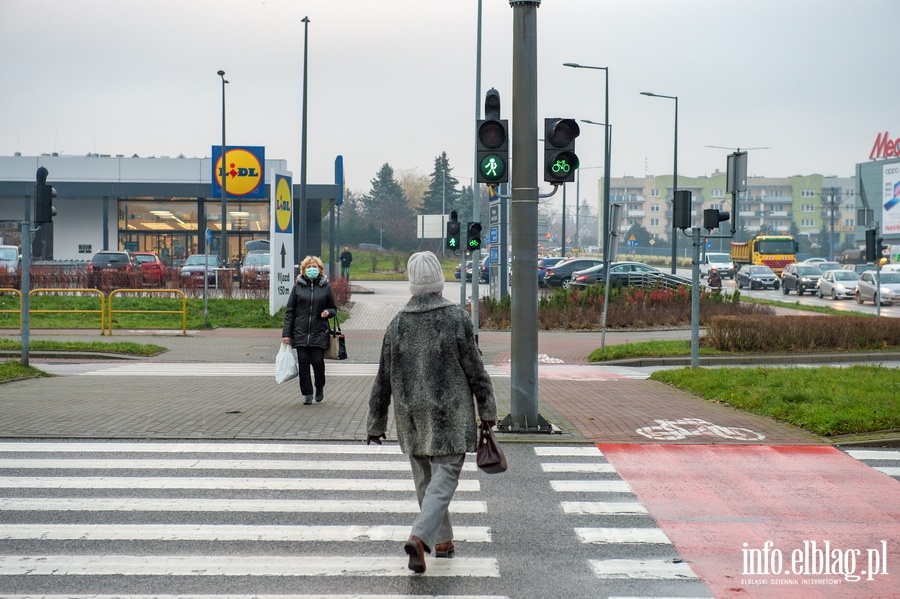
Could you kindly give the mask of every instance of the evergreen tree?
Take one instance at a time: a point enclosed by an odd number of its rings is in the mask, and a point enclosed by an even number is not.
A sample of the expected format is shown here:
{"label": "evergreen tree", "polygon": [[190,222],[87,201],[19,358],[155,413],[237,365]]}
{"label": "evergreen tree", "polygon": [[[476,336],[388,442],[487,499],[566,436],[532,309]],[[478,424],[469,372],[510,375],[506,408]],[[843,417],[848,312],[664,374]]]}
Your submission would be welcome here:
{"label": "evergreen tree", "polygon": [[371,180],[372,188],[364,200],[365,208],[365,220],[369,222],[375,234],[369,243],[375,243],[381,240],[384,247],[408,250],[416,248],[416,238],[415,217],[407,202],[404,192],[394,177],[394,170],[386,162],[381,168],[375,178]]}
{"label": "evergreen tree", "polygon": [[440,156],[435,158],[434,169],[430,176],[431,180],[430,186],[424,195],[419,214],[442,214],[442,210],[446,209],[446,214],[450,213],[451,209],[455,208],[459,202],[460,193],[458,189],[459,182],[452,174],[452,167],[450,167],[446,152],[442,152]]}

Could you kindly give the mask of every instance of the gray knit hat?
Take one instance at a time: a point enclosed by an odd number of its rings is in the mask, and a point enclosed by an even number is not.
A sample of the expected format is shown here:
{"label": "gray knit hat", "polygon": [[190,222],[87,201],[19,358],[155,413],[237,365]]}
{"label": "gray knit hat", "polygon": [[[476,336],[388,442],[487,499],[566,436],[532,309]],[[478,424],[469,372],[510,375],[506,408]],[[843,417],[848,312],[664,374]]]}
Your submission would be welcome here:
{"label": "gray knit hat", "polygon": [[407,270],[411,294],[417,296],[427,293],[433,293],[442,292],[444,285],[444,278],[441,266],[435,254],[429,251],[413,253],[407,262]]}

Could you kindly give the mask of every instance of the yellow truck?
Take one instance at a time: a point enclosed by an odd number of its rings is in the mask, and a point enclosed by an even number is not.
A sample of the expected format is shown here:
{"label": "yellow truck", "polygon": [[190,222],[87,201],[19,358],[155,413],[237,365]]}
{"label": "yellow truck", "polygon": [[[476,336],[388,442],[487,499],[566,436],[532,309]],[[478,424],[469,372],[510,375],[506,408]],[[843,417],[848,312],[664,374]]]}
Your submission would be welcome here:
{"label": "yellow truck", "polygon": [[768,265],[776,274],[780,275],[784,267],[796,261],[797,244],[792,236],[758,235],[746,242],[731,242],[731,256],[735,270],[746,264]]}

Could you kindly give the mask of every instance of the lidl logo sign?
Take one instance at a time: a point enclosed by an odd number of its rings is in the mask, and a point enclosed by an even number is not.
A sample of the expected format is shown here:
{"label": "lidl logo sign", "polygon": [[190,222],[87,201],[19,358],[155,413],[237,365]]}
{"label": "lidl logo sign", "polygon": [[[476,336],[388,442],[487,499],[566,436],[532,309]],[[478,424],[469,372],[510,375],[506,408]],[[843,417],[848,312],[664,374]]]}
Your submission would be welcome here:
{"label": "lidl logo sign", "polygon": [[292,233],[292,198],[291,179],[282,175],[276,175],[275,194],[275,216],[276,232],[283,233]]}
{"label": "lidl logo sign", "polygon": [[226,195],[230,197],[265,198],[264,171],[264,147],[227,147],[224,162],[221,155],[221,147],[213,146],[212,151],[213,162],[212,183],[212,197],[221,197],[223,176],[224,176]]}

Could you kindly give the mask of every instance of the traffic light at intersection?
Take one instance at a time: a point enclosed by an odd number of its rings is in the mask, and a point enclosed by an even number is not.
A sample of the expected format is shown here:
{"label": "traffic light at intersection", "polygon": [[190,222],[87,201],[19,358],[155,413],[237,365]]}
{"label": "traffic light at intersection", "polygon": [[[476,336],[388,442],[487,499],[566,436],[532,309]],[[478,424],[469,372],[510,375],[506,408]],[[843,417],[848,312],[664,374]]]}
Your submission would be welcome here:
{"label": "traffic light at intersection", "polygon": [[482,225],[478,222],[469,222],[467,229],[467,249],[470,251],[479,250],[482,246],[482,240],[481,236],[482,230]]}
{"label": "traffic light at intersection", "polygon": [[52,205],[53,198],[57,196],[56,191],[51,185],[45,183],[48,175],[48,170],[43,166],[38,168],[36,175],[35,196],[35,206],[34,223],[39,224],[52,223],[52,219],[55,214],[55,210]]}
{"label": "traffic light at intersection", "polygon": [[508,121],[500,118],[500,105],[499,92],[493,88],[487,92],[485,102],[485,119],[476,120],[477,154],[477,182],[489,185],[496,185],[508,181],[509,174],[508,170],[509,156]]}
{"label": "traffic light at intersection", "polygon": [[865,232],[865,258],[867,263],[873,263],[877,261],[876,252],[876,233],[875,229],[867,229]]}
{"label": "traffic light at intersection", "polygon": [[703,219],[704,223],[703,227],[708,230],[719,228],[719,223],[730,220],[730,213],[727,211],[721,211],[717,209],[705,209],[703,212]]}
{"label": "traffic light at intersection", "polygon": [[461,239],[461,229],[456,210],[451,212],[450,221],[446,223],[446,247],[452,250],[456,250],[460,249]]}
{"label": "traffic light at intersection", "polygon": [[555,184],[559,184],[574,181],[579,162],[578,158],[575,152],[575,140],[580,134],[580,129],[575,119],[546,118],[544,136],[544,181]]}

